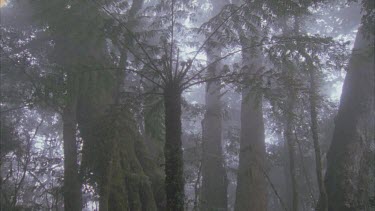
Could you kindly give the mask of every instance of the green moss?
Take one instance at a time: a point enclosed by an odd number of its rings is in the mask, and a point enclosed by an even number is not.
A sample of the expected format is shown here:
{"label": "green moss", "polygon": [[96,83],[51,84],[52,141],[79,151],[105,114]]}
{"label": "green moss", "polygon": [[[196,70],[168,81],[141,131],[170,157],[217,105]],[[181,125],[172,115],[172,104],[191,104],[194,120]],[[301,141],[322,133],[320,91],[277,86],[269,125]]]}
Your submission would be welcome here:
{"label": "green moss", "polygon": [[82,162],[86,178],[93,183],[99,185],[98,190],[105,186],[109,187],[108,202],[109,210],[116,211],[158,210],[156,205],[156,201],[160,202],[159,210],[163,210],[161,205],[165,199],[164,194],[164,177],[161,169],[151,157],[144,144],[142,138],[139,133],[137,124],[130,109],[126,107],[113,107],[113,90],[114,85],[106,85],[112,80],[109,76],[104,78],[105,73],[94,73],[94,71],[82,78],[86,87],[81,87],[81,94],[83,99],[80,103],[82,114],[79,120],[81,134],[84,140],[83,157]]}

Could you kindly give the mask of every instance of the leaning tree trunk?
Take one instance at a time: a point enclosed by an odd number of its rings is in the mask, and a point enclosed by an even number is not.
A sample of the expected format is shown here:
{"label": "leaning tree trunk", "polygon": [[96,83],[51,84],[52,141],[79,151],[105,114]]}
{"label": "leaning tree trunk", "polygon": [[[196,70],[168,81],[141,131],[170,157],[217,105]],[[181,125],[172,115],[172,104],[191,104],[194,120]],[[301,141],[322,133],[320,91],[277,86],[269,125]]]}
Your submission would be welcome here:
{"label": "leaning tree trunk", "polygon": [[[236,193],[235,210],[237,211],[250,210],[263,211],[267,210],[267,191],[265,177],[265,140],[262,107],[262,99],[261,94],[256,94],[254,88],[246,87],[242,92],[241,117],[240,151]],[[248,50],[243,50],[243,59],[245,67],[249,73],[255,73],[261,66],[261,59],[259,55],[252,57],[254,55]],[[243,45],[244,48],[247,45]]]}
{"label": "leaning tree trunk", "polygon": [[[220,80],[207,82],[206,91],[206,113],[203,122],[204,129],[202,131],[203,137],[202,170],[202,193],[200,201],[200,210],[227,210],[227,179],[224,162],[222,147],[222,121],[220,95]],[[207,75],[212,79],[220,74],[221,63],[216,63],[209,66]],[[220,48],[214,48],[207,51],[208,61],[210,63],[220,58]]]}
{"label": "leaning tree trunk", "polygon": [[374,141],[374,117],[374,87],[375,76],[374,61],[374,37],[370,35],[365,36],[361,27],[357,34],[352,55],[349,64],[349,68],[345,79],[338,113],[335,122],[335,128],[332,142],[327,157],[328,166],[326,174],[325,183],[327,190],[329,205],[329,211],[353,211],[368,210],[368,206],[369,200],[367,196],[367,190],[369,183],[369,165],[372,159],[369,157],[370,143]]}
{"label": "leaning tree trunk", "polygon": [[164,152],[165,156],[165,171],[166,177],[165,182],[165,186],[167,201],[167,211],[180,211],[184,210],[184,189],[183,166],[183,161],[182,142],[181,137],[182,133],[181,124],[181,92],[178,85],[172,82],[165,85],[164,92],[165,118],[166,135]]}
{"label": "leaning tree trunk", "polygon": [[81,197],[81,182],[80,177],[78,171],[79,170],[78,163],[78,155],[76,135],[77,131],[76,129],[77,123],[76,116],[77,106],[78,84],[79,79],[71,74],[73,73],[68,73],[68,92],[67,101],[62,113],[63,127],[63,135],[64,157],[64,184],[63,188],[64,204],[64,210],[69,211],[80,211],[82,206]]}

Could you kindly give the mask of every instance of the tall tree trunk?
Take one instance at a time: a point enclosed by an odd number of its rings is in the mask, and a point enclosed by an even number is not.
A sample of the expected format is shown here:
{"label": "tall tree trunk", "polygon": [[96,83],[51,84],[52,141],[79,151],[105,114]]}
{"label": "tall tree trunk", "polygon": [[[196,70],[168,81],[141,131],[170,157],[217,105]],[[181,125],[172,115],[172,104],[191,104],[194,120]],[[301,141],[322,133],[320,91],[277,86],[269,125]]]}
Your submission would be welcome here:
{"label": "tall tree trunk", "polygon": [[[288,92],[287,101],[286,119],[285,132],[285,139],[287,148],[288,156],[288,165],[287,165],[289,173],[290,178],[286,179],[290,181],[291,186],[291,203],[288,203],[289,206],[291,211],[297,211],[298,209],[298,196],[297,181],[295,161],[296,147],[295,140],[293,134],[293,122],[294,116],[293,118],[294,112],[293,114],[295,103],[295,97],[296,97],[292,87],[290,87]],[[290,187],[287,187],[287,189],[290,189]]]}
{"label": "tall tree trunk", "polygon": [[[262,94],[255,92],[255,87],[245,87],[242,91],[241,116],[240,152],[238,169],[235,207],[235,211],[251,210],[258,211],[267,211],[267,187],[265,177],[265,161],[266,157],[265,144],[265,136],[262,107]],[[262,66],[262,59],[260,49],[256,48],[254,53],[249,49],[244,49],[242,52],[242,56],[245,74],[246,73],[250,75],[246,78],[251,81],[251,74],[255,74]],[[246,48],[248,43],[242,35],[241,40],[242,48]],[[257,41],[251,40],[252,44],[256,44]]]}
{"label": "tall tree trunk", "polygon": [[[309,76],[309,100],[310,112],[311,130],[314,148],[315,156],[315,163],[316,173],[319,191],[320,198],[318,203],[317,210],[322,211],[328,211],[328,202],[326,190],[324,185],[323,176],[323,163],[321,150],[319,140],[319,134],[318,113],[319,93],[317,80],[318,74],[318,70],[314,67],[314,63],[312,57],[316,55],[311,56],[302,48],[300,48],[299,51],[306,60],[308,66],[307,69]],[[299,26],[298,19],[297,18],[295,23],[296,27],[295,32],[298,36]]]}
{"label": "tall tree trunk", "polygon": [[183,161],[182,142],[181,137],[182,133],[181,124],[181,92],[178,84],[172,83],[166,85],[164,91],[165,117],[166,136],[165,143],[164,154],[165,152],[165,172],[166,176],[165,183],[167,202],[167,211],[180,211],[184,210],[184,189],[183,166]]}
{"label": "tall tree trunk", "polygon": [[327,195],[324,184],[323,179],[323,170],[321,154],[321,150],[319,141],[318,120],[317,106],[318,104],[318,92],[316,80],[316,69],[309,69],[310,83],[310,87],[309,96],[310,108],[311,130],[312,135],[315,154],[315,158],[316,172],[317,178],[320,197],[319,207],[319,211],[328,211],[328,202]]}
{"label": "tall tree trunk", "polygon": [[[224,162],[222,147],[222,121],[220,95],[220,80],[207,82],[206,89],[206,112],[203,123],[205,128],[202,131],[203,137],[202,170],[202,194],[200,204],[202,210],[227,210],[227,179]],[[221,56],[219,48],[214,48],[207,51],[208,63],[212,62],[216,60]],[[208,75],[212,78],[219,75],[221,71],[221,63],[214,63],[208,69]]]}
{"label": "tall tree trunk", "polygon": [[262,103],[251,93],[249,87],[242,92],[241,119],[241,125],[240,148],[239,163],[237,181],[235,209],[237,211],[249,210],[258,211],[263,211],[267,210],[267,198],[266,183],[264,175],[265,154],[264,129],[262,110]]}
{"label": "tall tree trunk", "polygon": [[369,201],[367,197],[367,189],[369,184],[368,171],[369,162],[371,162],[369,155],[370,143],[374,141],[374,117],[374,89],[375,74],[374,61],[374,38],[371,34],[365,37],[361,27],[358,31],[352,55],[349,64],[349,68],[345,79],[338,113],[335,122],[335,126],[333,138],[327,157],[328,165],[325,180],[329,204],[329,211],[352,211],[367,210]]}
{"label": "tall tree trunk", "polygon": [[108,139],[107,147],[111,149],[110,150],[106,150],[108,157],[105,158],[101,157],[101,158],[105,164],[103,167],[104,168],[99,180],[99,210],[102,211],[109,211],[110,204],[109,204],[111,189],[113,173],[114,159],[114,154],[117,153],[113,150],[117,148],[116,146],[115,148],[115,140],[111,139]]}
{"label": "tall tree trunk", "polygon": [[108,162],[108,165],[106,169],[104,170],[108,173],[104,175],[103,174],[102,182],[101,180],[99,191],[99,210],[102,211],[109,211],[109,207],[110,189],[111,185],[112,169],[112,162]]}
{"label": "tall tree trunk", "polygon": [[[293,133],[293,129],[295,124],[294,119],[294,111],[296,103],[297,92],[295,84],[295,68],[292,61],[285,60],[285,62],[290,62],[289,65],[286,63],[283,68],[283,72],[284,81],[286,88],[287,95],[286,104],[286,108],[284,112],[285,123],[284,128],[285,148],[286,154],[288,158],[286,162],[285,169],[287,177],[286,187],[287,201],[288,208],[292,211],[298,211],[298,190],[295,160],[296,150],[296,142],[295,137]],[[294,34],[298,36],[299,26],[298,17],[294,16],[294,26],[292,30],[288,27],[287,21],[288,17],[283,17],[281,21],[283,33],[284,36],[291,36]]]}
{"label": "tall tree trunk", "polygon": [[282,191],[283,197],[282,199],[285,203],[285,205],[288,210],[292,210],[293,204],[293,191],[291,187],[292,187],[292,178],[290,169],[290,158],[289,153],[288,144],[285,137],[285,140],[283,146],[283,169],[284,179],[284,183]]}
{"label": "tall tree trunk", "polygon": [[[162,204],[156,207],[156,198],[160,203],[164,203],[164,192],[160,190],[163,185],[163,175],[160,173],[155,161],[149,159],[147,151],[140,136],[133,114],[130,109],[123,105],[118,98],[122,80],[116,80],[119,78],[110,78],[116,83],[103,83],[106,78],[116,75],[114,72],[106,72],[86,71],[82,81],[82,86],[79,104],[80,106],[79,120],[80,132],[84,140],[82,164],[84,173],[97,183],[99,191],[100,210],[120,211],[125,210],[139,211],[144,210],[164,210]],[[123,78],[123,75],[118,73],[117,77]]]}
{"label": "tall tree trunk", "polygon": [[75,77],[70,73],[68,73],[68,95],[66,104],[62,114],[63,124],[63,135],[64,157],[64,199],[64,210],[69,211],[80,211],[82,206],[81,197],[81,182],[78,171],[79,170],[78,163],[78,155],[76,135],[77,130],[76,129],[77,124],[76,117],[77,106],[78,84],[79,78]]}
{"label": "tall tree trunk", "polygon": [[[106,92],[106,96],[96,96],[93,101],[89,98],[83,98],[81,104],[81,109],[82,113],[79,121],[81,134],[84,140],[83,157],[82,165],[84,165],[85,173],[94,173],[90,177],[98,184],[99,194],[99,202],[100,210],[120,211],[125,210],[139,211],[144,210],[157,210],[156,202],[156,198],[163,197],[163,193],[160,189],[162,185],[162,175],[157,173],[157,167],[155,162],[147,158],[148,153],[144,145],[131,112],[127,108],[121,107],[108,107],[107,102],[112,102],[113,92],[104,89],[100,89],[101,93]],[[88,113],[83,112],[84,108]]]}
{"label": "tall tree trunk", "polygon": [[199,185],[201,180],[202,164],[201,162],[200,162],[197,175],[197,178],[194,184],[194,198],[193,207],[193,211],[199,211],[199,203],[198,205],[200,198],[200,189]]}

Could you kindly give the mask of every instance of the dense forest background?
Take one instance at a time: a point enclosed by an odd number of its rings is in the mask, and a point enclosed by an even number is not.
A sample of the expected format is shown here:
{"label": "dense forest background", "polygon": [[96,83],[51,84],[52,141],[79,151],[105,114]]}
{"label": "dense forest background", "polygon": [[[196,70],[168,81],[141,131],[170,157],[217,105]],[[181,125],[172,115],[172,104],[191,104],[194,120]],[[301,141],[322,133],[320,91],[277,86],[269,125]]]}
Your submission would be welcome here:
{"label": "dense forest background", "polygon": [[9,0],[1,2],[0,109],[1,113],[0,154],[0,211],[32,210],[169,211],[191,210],[196,211],[264,211],[268,210],[293,211],[375,211],[375,89],[374,48],[375,0],[134,0]]}

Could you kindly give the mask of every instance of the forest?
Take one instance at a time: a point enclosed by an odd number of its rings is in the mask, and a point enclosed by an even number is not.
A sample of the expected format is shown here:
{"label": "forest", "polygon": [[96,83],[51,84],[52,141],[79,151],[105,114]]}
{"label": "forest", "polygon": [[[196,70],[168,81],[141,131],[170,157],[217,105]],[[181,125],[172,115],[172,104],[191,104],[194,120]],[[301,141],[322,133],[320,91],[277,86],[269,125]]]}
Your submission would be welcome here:
{"label": "forest", "polygon": [[375,211],[375,0],[0,0],[0,7],[0,211]]}

